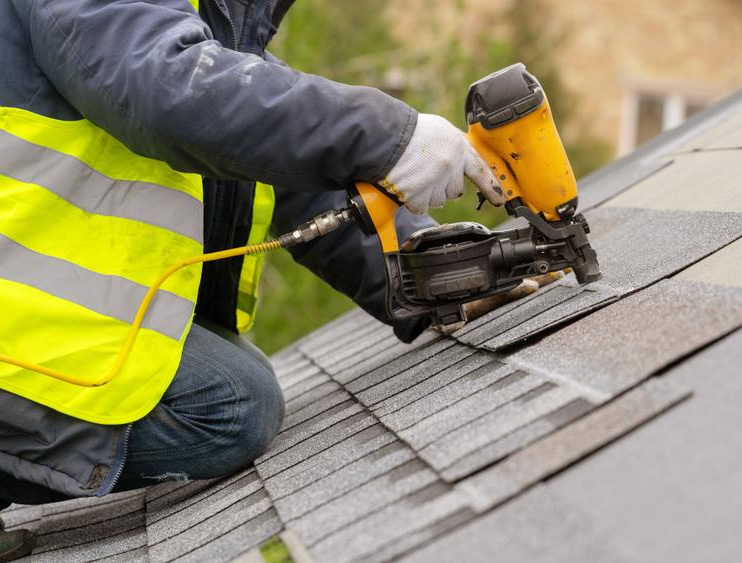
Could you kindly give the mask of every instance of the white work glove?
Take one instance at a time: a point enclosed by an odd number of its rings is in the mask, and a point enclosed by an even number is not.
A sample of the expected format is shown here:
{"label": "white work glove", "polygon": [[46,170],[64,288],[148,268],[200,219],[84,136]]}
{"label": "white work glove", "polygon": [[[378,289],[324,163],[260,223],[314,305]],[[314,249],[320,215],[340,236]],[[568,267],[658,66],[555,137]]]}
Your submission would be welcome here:
{"label": "white work glove", "polygon": [[472,181],[488,202],[500,207],[505,201],[501,186],[484,160],[469,142],[465,134],[441,116],[428,114],[419,114],[416,128],[407,147],[386,178],[378,182],[380,186],[392,194],[409,208],[412,213],[424,214],[429,207],[442,207],[447,200],[460,198],[464,193],[464,175]]}

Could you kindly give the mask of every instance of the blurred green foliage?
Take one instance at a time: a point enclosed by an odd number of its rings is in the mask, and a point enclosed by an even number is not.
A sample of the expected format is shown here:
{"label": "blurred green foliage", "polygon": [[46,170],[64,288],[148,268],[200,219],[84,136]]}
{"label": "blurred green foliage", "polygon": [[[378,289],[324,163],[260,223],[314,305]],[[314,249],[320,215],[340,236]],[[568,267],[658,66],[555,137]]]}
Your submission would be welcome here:
{"label": "blurred green foliage", "polygon": [[[387,0],[355,0],[351,2],[334,2],[330,0],[300,0],[291,8],[270,48],[272,52],[298,70],[321,75],[345,83],[375,85],[400,98],[423,112],[443,115],[461,128],[465,128],[463,106],[468,84],[497,69],[521,60],[539,78],[548,94],[557,123],[562,124],[572,118],[574,106],[560,79],[558,70],[549,54],[564,37],[559,31],[549,30],[547,9],[542,0],[518,0],[504,15],[511,27],[511,39],[506,42],[486,36],[476,38],[476,53],[466,48],[458,30],[442,30],[432,11],[420,15],[421,25],[427,25],[437,41],[424,48],[399,44],[390,33],[384,14]],[[249,337],[269,355],[353,307],[351,301],[293,262],[286,251],[268,255],[261,283],[258,317]],[[504,212],[490,207],[476,213],[477,197],[470,185],[464,198],[430,213],[440,222],[473,220],[492,227],[504,218]],[[591,139],[578,139],[566,144],[576,175],[581,176],[607,161],[611,155],[611,148]],[[465,0],[455,0],[463,10]]]}
{"label": "blurred green foliage", "polygon": [[283,541],[280,536],[277,535],[260,545],[259,550],[262,557],[265,563],[294,563],[294,560],[288,547]]}

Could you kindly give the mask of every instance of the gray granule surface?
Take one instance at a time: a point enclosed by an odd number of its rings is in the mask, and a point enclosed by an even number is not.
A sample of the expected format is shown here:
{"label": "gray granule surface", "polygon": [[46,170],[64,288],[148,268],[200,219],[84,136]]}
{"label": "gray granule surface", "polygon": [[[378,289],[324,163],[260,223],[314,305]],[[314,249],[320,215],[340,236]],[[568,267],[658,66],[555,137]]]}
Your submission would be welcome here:
{"label": "gray granule surface", "polygon": [[[605,208],[591,210],[587,215],[595,231],[589,238],[598,255],[603,279],[595,284],[604,285],[624,293],[643,287],[679,271],[742,236],[742,214],[698,211],[694,212],[620,208]],[[603,222],[610,226],[603,230]]]}
{"label": "gray granule surface", "polygon": [[482,347],[494,351],[499,351],[517,344],[526,339],[538,335],[544,331],[560,325],[577,317],[587,314],[593,310],[609,304],[617,300],[618,296],[616,292],[609,288],[595,288],[584,290],[529,319],[500,334],[495,331],[490,332],[496,335],[482,343]]}
{"label": "gray granule surface", "polygon": [[324,363],[332,363],[335,356],[355,353],[358,349],[362,349],[365,342],[382,340],[390,335],[392,328],[371,320],[359,324],[354,328],[345,331],[322,343],[315,343],[310,346],[300,346],[300,350],[307,356]]}
{"label": "gray granule surface", "polygon": [[317,347],[325,345],[341,336],[346,335],[350,332],[365,330],[368,325],[380,324],[360,309],[354,309],[322,327],[318,330],[304,337],[292,345],[292,349],[301,351],[306,350],[311,350]]}
{"label": "gray granule surface", "polygon": [[494,561],[541,563],[575,563],[579,562],[624,563],[635,559],[625,558],[619,549],[611,542],[611,537],[595,530],[589,519],[574,511],[559,498],[548,494],[544,487],[540,486],[525,493],[520,497],[499,510],[491,512],[430,543],[415,553],[400,560],[406,563],[428,563],[432,561],[465,561],[469,563],[490,563]]}
{"label": "gray granule surface", "polygon": [[562,279],[539,289],[536,293],[531,294],[502,305],[480,317],[468,322],[460,329],[452,334],[452,337],[463,343],[475,345],[479,342],[476,336],[471,334],[477,332],[480,328],[488,326],[493,322],[497,322],[502,317],[508,315],[511,311],[521,308],[535,299],[542,299],[546,294],[554,291],[561,292],[570,288],[577,288],[578,285],[574,277],[568,275]]}
{"label": "gray granule surface", "polygon": [[[87,543],[73,544],[68,547],[59,547],[49,551],[44,551],[49,547],[46,543],[46,536],[38,537],[34,555],[24,560],[36,563],[57,563],[61,561],[92,561],[99,560],[146,561],[146,558],[141,558],[138,554],[147,549],[147,541],[146,528],[142,525],[131,530],[97,526],[94,530],[98,532],[97,536]],[[70,535],[74,535],[75,531],[70,531]]]}
{"label": "gray granule surface", "polygon": [[389,471],[358,487],[351,493],[332,500],[295,521],[290,522],[291,529],[295,531],[306,545],[311,546],[323,538],[331,535],[349,523],[356,521],[384,507],[437,481],[437,475],[419,460],[412,460]]}
{"label": "gray granule surface", "polygon": [[238,493],[236,494],[248,495],[258,491],[263,486],[254,468],[222,480],[206,481],[194,481],[188,485],[204,484],[202,488],[195,488],[191,486],[183,487],[164,497],[153,501],[147,500],[147,522],[150,526],[177,513],[184,511],[190,511],[192,507],[196,506],[196,510],[202,510],[226,495]]}
{"label": "gray granule surface", "polygon": [[552,412],[516,429],[500,438],[459,458],[453,463],[441,471],[442,477],[448,481],[456,481],[500,460],[533,442],[552,433],[563,426],[583,416],[596,406],[584,399],[577,399],[566,404]]}
{"label": "gray granule surface", "polygon": [[403,372],[388,378],[374,385],[355,392],[356,398],[366,406],[370,407],[416,385],[432,376],[453,366],[468,357],[473,355],[476,351],[471,348],[455,344],[432,357]]}
{"label": "gray granule surface", "polygon": [[[580,193],[580,210],[590,210],[594,208],[639,182],[651,176],[672,163],[658,160],[643,160],[623,165],[619,171],[605,167],[587,178],[589,183],[588,188]],[[593,181],[593,176],[600,176],[597,181]],[[580,184],[584,189],[585,183],[581,180]],[[622,165],[618,162],[608,166]],[[603,174],[607,171],[611,171],[609,175]]]}
{"label": "gray granule surface", "polygon": [[612,395],[628,388],[674,361],[715,340],[721,336],[742,325],[742,290],[687,281],[664,280],[651,287],[592,314],[578,323],[571,325],[535,344],[513,354],[513,361],[524,360],[549,372]]}
{"label": "gray granule surface", "polygon": [[264,461],[320,433],[324,430],[364,411],[363,407],[353,399],[349,397],[345,402],[335,406],[296,426],[280,433],[274,440],[270,449],[261,459]]}
{"label": "gray granule surface", "polygon": [[371,555],[383,546],[408,535],[417,530],[428,528],[431,524],[447,518],[459,511],[468,509],[465,497],[442,485],[435,484],[406,497],[387,507],[351,524],[312,547],[311,552],[319,561],[348,561]]}
{"label": "gray granule surface", "polygon": [[456,344],[453,340],[441,338],[432,341],[404,355],[390,355],[387,361],[370,371],[355,374],[351,380],[349,376],[342,374],[334,376],[335,380],[344,385],[347,390],[352,393],[357,393],[405,371],[433,357]]}
{"label": "gray granule surface", "polygon": [[301,364],[295,364],[291,367],[287,368],[283,368],[279,366],[274,366],[278,378],[283,389],[288,389],[306,379],[321,372],[320,368],[311,363],[309,359],[303,359]]}
{"label": "gray granule surface", "polygon": [[455,388],[458,381],[467,377],[471,374],[487,366],[491,369],[501,366],[491,355],[485,352],[477,352],[465,357],[461,360],[394,395],[375,404],[370,408],[376,417],[383,417],[395,412],[417,401],[428,397],[438,391],[449,387]]}
{"label": "gray granule surface", "polygon": [[341,386],[335,382],[330,380],[326,380],[318,385],[317,385],[302,393],[293,393],[290,399],[286,397],[285,391],[284,396],[286,403],[286,413],[290,415],[301,410],[321,402],[328,396],[342,390]]}
{"label": "gray granule surface", "polygon": [[[464,456],[470,454],[541,417],[553,412],[578,397],[574,389],[556,387],[548,384],[531,392],[537,396],[531,398],[527,394],[497,409],[477,420],[452,432],[421,450],[419,455],[437,469],[441,470],[451,465]],[[543,393],[540,389],[546,389]]]}
{"label": "gray granule surface", "polygon": [[[93,525],[79,527],[74,525],[64,529],[48,530],[44,525],[39,531],[41,535],[37,543],[36,551],[40,554],[48,553],[51,560],[59,559],[61,552],[71,550],[92,554],[99,553],[104,550],[109,554],[116,554],[141,547],[142,543],[142,537],[146,538],[145,512],[143,504],[138,510],[121,514],[108,513],[108,519],[100,521]],[[104,537],[105,541],[99,542]]]}
{"label": "gray granule surface", "polygon": [[[396,431],[401,431],[466,398],[499,381],[514,372],[514,368],[495,360],[491,360],[478,368],[468,372],[464,376],[449,382],[446,386],[442,387],[406,404],[398,410],[385,414],[386,410],[380,409],[375,412],[381,419],[384,424]],[[417,389],[413,387],[410,391]]]}
{"label": "gray granule surface", "polygon": [[434,414],[421,420],[416,424],[403,430],[399,431],[399,435],[416,449],[421,449],[448,434],[520,397],[525,396],[528,392],[545,384],[545,380],[539,376],[522,372],[515,372],[497,380],[482,390],[461,400]]}
{"label": "gray granule surface", "polygon": [[154,536],[148,533],[149,543],[152,555],[155,560],[164,554],[171,558],[180,556],[209,543],[268,511],[273,509],[271,501],[265,491],[261,491],[237,500],[231,499],[226,499],[219,509],[205,519],[191,517],[185,512],[171,522],[174,527],[170,530],[165,530]]}
{"label": "gray granule surface", "polygon": [[396,340],[386,348],[380,351],[368,358],[361,360],[353,365],[346,368],[339,372],[333,374],[333,378],[337,381],[343,384],[348,384],[352,381],[385,366],[397,358],[404,358],[415,351],[426,347],[435,341],[439,341],[451,346],[450,341],[443,338],[439,333],[434,330],[429,330],[420,335],[412,344],[405,344]]}
{"label": "gray granule surface", "polygon": [[264,480],[292,466],[300,463],[369,427],[376,424],[376,419],[365,413],[359,413],[332,425],[320,434],[315,435],[300,443],[276,455],[268,454],[268,459],[259,458],[256,462],[259,473]]}
{"label": "gray granule surface", "polygon": [[289,522],[339,497],[409,461],[415,459],[415,454],[405,445],[397,440],[359,459],[348,464],[334,472],[294,492],[288,496],[275,500],[275,506],[284,521]]}
{"label": "gray granule surface", "polygon": [[323,354],[305,351],[319,366],[329,373],[338,373],[356,361],[363,359],[370,349],[377,349],[387,347],[393,342],[394,338],[390,327],[383,326],[375,327],[367,334],[351,335],[351,337],[339,339],[333,343],[329,351]]}
{"label": "gray granule surface", "polygon": [[[98,505],[90,502],[91,499],[83,499],[87,502],[79,502],[79,499],[71,501],[71,506],[65,506],[69,503],[61,503],[54,508],[48,507],[44,514],[44,534],[50,534],[69,529],[89,530],[98,523],[107,523],[113,519],[124,518],[144,510],[144,491],[137,491],[136,494],[126,494],[119,497],[114,502]],[[70,510],[75,506],[76,510]]]}
{"label": "gray granule surface", "polygon": [[581,458],[596,449],[612,441],[688,397],[688,390],[661,380],[653,379],[589,413],[575,422],[515,453],[501,462],[462,481],[457,487],[468,494],[474,506],[480,511],[486,511],[504,502],[519,492]]}
{"label": "gray granule surface", "polygon": [[478,346],[496,334],[504,333],[515,327],[543,314],[547,310],[572,298],[583,291],[582,288],[560,285],[553,287],[548,287],[532,296],[526,301],[517,301],[509,307],[509,311],[500,311],[499,308],[491,313],[492,317],[489,322],[475,329],[460,335],[453,335],[462,343],[474,346]]}
{"label": "gray granule surface", "polygon": [[283,389],[283,393],[285,401],[288,402],[300,397],[315,388],[330,381],[331,381],[328,375],[322,372],[319,372],[302,380],[289,388]]}
{"label": "gray granule surface", "polygon": [[258,472],[264,480],[266,488],[274,499],[287,495],[334,472],[352,462],[379,449],[396,440],[395,436],[378,423],[356,433],[335,445],[310,457],[271,473],[266,473],[263,465],[258,461],[257,466]]}
{"label": "gray granule surface", "polygon": [[[284,432],[309,420],[320,414],[333,408],[351,399],[351,395],[342,389],[337,389],[323,397],[321,401],[313,401],[306,405],[298,405],[298,401],[294,401],[288,405],[282,426],[281,431]],[[295,408],[301,406],[301,408]]]}
{"label": "gray granule surface", "polygon": [[206,561],[233,561],[239,556],[259,546],[283,530],[283,525],[274,509],[270,509],[247,521],[240,524],[232,529],[224,532],[209,542],[184,554],[178,561],[198,563]]}
{"label": "gray granule surface", "polygon": [[662,211],[641,209],[602,208],[589,211],[587,215],[593,230],[590,241],[597,252],[603,279],[579,289],[566,284],[538,293],[518,306],[511,306],[499,316],[493,314],[491,322],[457,336],[461,342],[485,347],[497,351],[600,307],[607,305],[621,295],[646,286],[672,274],[742,236],[742,215],[734,213]]}
{"label": "gray granule surface", "polygon": [[326,364],[326,371],[332,375],[342,374],[347,370],[368,359],[373,358],[391,347],[397,340],[393,334],[387,334],[384,338],[374,342],[363,342],[363,346],[358,346],[352,353],[348,354],[342,359],[331,364]]}
{"label": "gray granule surface", "polygon": [[216,489],[194,503],[183,502],[182,506],[178,506],[163,518],[158,518],[154,515],[148,515],[147,524],[150,543],[158,543],[178,534],[214,516],[246,499],[250,505],[262,502],[266,497],[261,481],[244,479],[237,481],[229,486],[222,489]]}

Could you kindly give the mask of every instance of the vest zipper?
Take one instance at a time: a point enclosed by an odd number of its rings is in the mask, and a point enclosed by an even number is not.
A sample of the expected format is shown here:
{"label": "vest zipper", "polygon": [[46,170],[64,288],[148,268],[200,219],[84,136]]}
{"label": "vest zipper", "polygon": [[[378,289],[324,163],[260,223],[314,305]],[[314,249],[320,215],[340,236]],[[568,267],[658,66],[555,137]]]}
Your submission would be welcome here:
{"label": "vest zipper", "polygon": [[219,0],[212,0],[213,5],[215,5],[222,16],[228,24],[230,28],[231,32],[232,40],[232,49],[237,50],[238,46],[236,29],[232,20],[226,8],[222,4]]}

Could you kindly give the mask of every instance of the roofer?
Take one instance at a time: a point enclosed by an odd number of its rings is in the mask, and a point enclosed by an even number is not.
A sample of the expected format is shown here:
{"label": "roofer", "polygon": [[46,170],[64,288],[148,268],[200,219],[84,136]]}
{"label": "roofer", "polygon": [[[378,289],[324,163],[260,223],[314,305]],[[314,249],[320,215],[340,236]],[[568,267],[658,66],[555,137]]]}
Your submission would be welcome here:
{"label": "roofer", "polygon": [[[264,51],[292,1],[189,0],[12,0],[0,3],[0,343],[0,352],[80,374],[103,373],[114,360],[146,288],[165,267],[187,255],[233,247],[264,239],[270,224],[280,233],[322,211],[344,206],[344,188],[359,180],[386,183],[418,214],[462,194],[464,173],[495,203],[495,179],[459,130],[439,116],[419,115],[405,104],[371,88],[352,87],[291,70]],[[265,450],[282,423],[283,399],[266,356],[236,335],[253,323],[260,259],[238,258],[206,265],[200,278],[195,267],[178,274],[159,293],[120,375],[106,386],[82,387],[0,362],[0,509],[12,502],[36,504],[135,488],[166,480],[222,477],[245,467]],[[388,322],[383,306],[384,274],[377,243],[351,227],[298,249],[293,256],[375,316]],[[0,532],[0,558],[19,556],[31,546],[26,532]],[[400,237],[432,224],[430,217],[403,212],[397,217]],[[398,337],[408,341],[425,328],[419,320],[395,325]]]}

